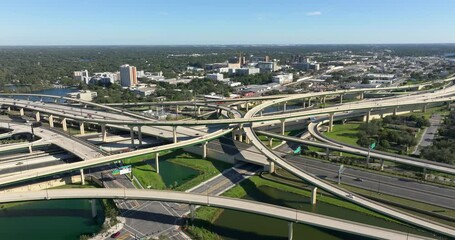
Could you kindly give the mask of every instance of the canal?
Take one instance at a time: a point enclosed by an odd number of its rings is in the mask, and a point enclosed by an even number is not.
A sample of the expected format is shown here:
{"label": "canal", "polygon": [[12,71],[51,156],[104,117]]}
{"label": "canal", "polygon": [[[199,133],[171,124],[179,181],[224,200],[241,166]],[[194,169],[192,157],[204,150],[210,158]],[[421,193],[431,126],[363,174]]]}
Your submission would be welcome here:
{"label": "canal", "polygon": [[[247,195],[244,199],[254,200],[271,204],[279,205],[324,215],[391,229],[398,230],[404,232],[428,236],[432,236],[431,233],[421,231],[412,227],[388,220],[349,209],[318,201],[316,205],[309,204],[309,198],[298,194],[285,191],[274,187],[266,186],[257,186],[247,180],[240,185],[247,186]],[[264,216],[230,210],[223,210],[216,220],[210,226],[210,230],[216,233],[226,240],[241,239],[255,239],[270,240],[287,239],[288,229],[288,222]],[[294,239],[370,239],[340,232],[302,224],[294,224]]]}
{"label": "canal", "polygon": [[17,240],[34,239],[59,240],[63,239],[74,240],[78,240],[81,235],[91,235],[99,231],[104,220],[104,215],[101,201],[97,201],[97,218],[91,218],[91,204],[89,200],[52,200],[50,201],[40,201],[19,203],[11,206],[5,207],[0,204],[0,225],[1,232],[0,239],[13,239]]}

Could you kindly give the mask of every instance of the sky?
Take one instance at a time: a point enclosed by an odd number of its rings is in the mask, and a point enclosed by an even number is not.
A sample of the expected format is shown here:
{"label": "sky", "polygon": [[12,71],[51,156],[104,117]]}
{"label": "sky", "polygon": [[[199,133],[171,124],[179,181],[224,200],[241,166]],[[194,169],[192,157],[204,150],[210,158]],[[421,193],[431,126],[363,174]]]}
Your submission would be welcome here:
{"label": "sky", "polygon": [[320,44],[399,43],[455,43],[455,0],[449,0],[122,0],[0,0],[0,45],[194,45],[217,44]]}

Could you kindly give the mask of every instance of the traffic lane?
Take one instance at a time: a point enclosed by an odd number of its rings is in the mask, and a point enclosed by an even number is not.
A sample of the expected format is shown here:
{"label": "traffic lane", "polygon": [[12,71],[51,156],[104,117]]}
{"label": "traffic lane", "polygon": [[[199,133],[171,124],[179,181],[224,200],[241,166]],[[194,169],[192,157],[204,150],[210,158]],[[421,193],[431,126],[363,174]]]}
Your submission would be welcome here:
{"label": "traffic lane", "polygon": [[[414,189],[403,188],[399,186],[389,184],[382,181],[382,176],[378,178],[364,176],[359,178],[357,175],[350,173],[349,169],[346,169],[342,176],[341,183],[369,190],[375,192],[387,194],[405,198],[410,198],[411,195],[415,200],[417,199],[425,203],[431,203],[451,209],[455,209],[452,197],[444,197],[421,191]],[[287,160],[300,169],[308,172],[320,178],[336,182],[338,179],[338,171],[322,169],[309,165],[303,163],[299,161],[295,161],[288,159]]]}

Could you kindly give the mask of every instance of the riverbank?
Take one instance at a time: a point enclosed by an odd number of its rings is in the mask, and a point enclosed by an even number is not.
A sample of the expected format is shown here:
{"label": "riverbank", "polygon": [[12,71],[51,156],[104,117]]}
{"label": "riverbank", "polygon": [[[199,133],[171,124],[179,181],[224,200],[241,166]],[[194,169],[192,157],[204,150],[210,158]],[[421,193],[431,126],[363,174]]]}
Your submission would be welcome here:
{"label": "riverbank", "polygon": [[[305,184],[297,186],[292,186],[284,179],[278,176],[265,176],[256,176],[244,181],[237,186],[226,192],[223,196],[248,199],[304,210],[334,217],[345,218],[352,221],[359,221],[374,225],[378,224],[384,227],[406,231],[420,232],[420,231],[387,217],[364,208],[331,196],[322,192],[318,193],[318,201],[316,205],[311,205],[309,201],[312,191],[302,188]],[[232,210],[226,210],[209,207],[201,207],[195,213],[196,218],[192,225],[187,227],[186,231],[196,239],[234,239],[240,236],[245,237],[264,237],[261,232],[261,229],[249,229],[237,222],[243,220],[239,218],[236,223]],[[324,229],[298,224],[299,228],[310,228],[314,237],[322,237],[325,239],[338,239],[342,235],[346,237],[344,233],[339,233]],[[280,224],[285,221],[268,218],[268,217],[236,212],[234,214],[240,214],[251,221],[261,222],[262,228],[274,228],[273,223]],[[276,234],[282,235],[283,233],[273,232],[271,229],[267,234],[275,235],[275,237],[266,237],[270,239],[278,239]],[[254,224],[248,223],[249,227],[256,228]],[[268,225],[263,221],[268,222],[273,225]]]}

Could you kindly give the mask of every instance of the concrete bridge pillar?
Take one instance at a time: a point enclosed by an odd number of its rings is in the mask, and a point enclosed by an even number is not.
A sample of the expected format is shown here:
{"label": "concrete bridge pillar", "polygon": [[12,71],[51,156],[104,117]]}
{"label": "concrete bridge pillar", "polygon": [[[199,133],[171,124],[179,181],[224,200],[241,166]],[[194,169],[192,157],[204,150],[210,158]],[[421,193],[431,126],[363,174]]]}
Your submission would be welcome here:
{"label": "concrete bridge pillar", "polygon": [[54,103],[57,103],[57,99],[54,99]]}
{"label": "concrete bridge pillar", "polygon": [[306,100],[304,99],[302,99],[302,108],[305,108],[306,106]]}
{"label": "concrete bridge pillar", "polygon": [[33,153],[32,145],[29,145],[28,148],[30,154]]}
{"label": "concrete bridge pillar", "polygon": [[250,140],[247,135],[246,137],[245,135],[245,142],[246,144],[250,144]]}
{"label": "concrete bridge pillar", "polygon": [[451,103],[449,100],[447,103],[447,109],[450,110],[451,110]]}
{"label": "concrete bridge pillar", "polygon": [[328,131],[331,132],[333,131],[333,127],[334,113],[330,113],[329,116],[329,127]]}
{"label": "concrete bridge pillar", "polygon": [[64,131],[66,132],[68,130],[67,127],[67,119],[65,118],[63,118],[61,122],[63,130]]}
{"label": "concrete bridge pillar", "polygon": [[155,155],[156,172],[157,173],[159,174],[160,173],[159,162],[159,152],[156,152]]}
{"label": "concrete bridge pillar", "polygon": [[364,98],[364,92],[361,92],[359,98],[361,100],[365,99]]}
{"label": "concrete bridge pillar", "polygon": [[284,102],[283,107],[283,112],[285,112],[287,108],[287,102]]}
{"label": "concrete bridge pillar", "polygon": [[177,130],[177,126],[172,126],[173,130],[173,142],[176,143],[178,142],[176,128]]}
{"label": "concrete bridge pillar", "polygon": [[198,106],[197,109],[197,115],[201,115],[201,106]]}
{"label": "concrete bridge pillar", "polygon": [[130,126],[130,132],[131,144],[134,145],[135,145],[135,137],[134,130],[134,126]]}
{"label": "concrete bridge pillar", "polygon": [[269,160],[268,172],[270,173],[274,173],[275,171],[275,163],[273,161]]}
{"label": "concrete bridge pillar", "polygon": [[384,169],[384,161],[385,160],[381,159],[380,171],[383,171]]}
{"label": "concrete bridge pillar", "polygon": [[101,128],[102,142],[106,142],[107,138],[106,124],[105,126],[105,124],[101,124]]}
{"label": "concrete bridge pillar", "polygon": [[312,106],[311,105],[311,97],[309,97],[308,100],[308,107]]}
{"label": "concrete bridge pillar", "polygon": [[424,104],[422,108],[422,112],[426,112],[427,110],[427,108],[428,104]]}
{"label": "concrete bridge pillar", "polygon": [[312,189],[311,198],[311,204],[314,204],[312,205],[316,204],[317,196],[317,187],[315,187]]}
{"label": "concrete bridge pillar", "polygon": [[396,116],[397,114],[398,107],[395,107],[393,110],[393,116]]}
{"label": "concrete bridge pillar", "polygon": [[236,134],[233,130],[232,135],[232,140],[235,141],[236,141]]}
{"label": "concrete bridge pillar", "polygon": [[369,123],[370,122],[371,114],[371,110],[368,110],[366,113],[365,117],[364,115],[364,122]]}
{"label": "concrete bridge pillar", "polygon": [[281,119],[281,134],[284,135],[285,131],[285,119]]}
{"label": "concrete bridge pillar", "polygon": [[143,126],[138,126],[138,137],[139,145],[142,145],[143,139],[142,138],[142,134],[141,127]]}
{"label": "concrete bridge pillar", "polygon": [[20,116],[24,116],[24,109],[22,108],[20,108],[19,113],[20,111]]}
{"label": "concrete bridge pillar", "polygon": [[246,111],[248,112],[249,110],[249,104],[248,100],[245,104]]}
{"label": "concrete bridge pillar", "polygon": [[81,185],[85,185],[85,181],[84,170],[82,169],[80,169],[81,183]]}
{"label": "concrete bridge pillar", "polygon": [[92,199],[91,202],[91,208],[92,218],[95,218],[97,216],[96,205],[96,199]]}
{"label": "concrete bridge pillar", "polygon": [[288,225],[288,240],[293,240],[293,222],[289,222]]}
{"label": "concrete bridge pillar", "polygon": [[85,135],[85,129],[84,122],[79,122],[80,134],[81,135]]}
{"label": "concrete bridge pillar", "polygon": [[340,94],[340,104],[344,103],[343,102],[343,95],[345,94]]}
{"label": "concrete bridge pillar", "polygon": [[11,112],[11,107],[9,105],[7,108],[7,112]]}
{"label": "concrete bridge pillar", "polygon": [[238,141],[243,142],[243,134],[239,134]]}
{"label": "concrete bridge pillar", "polygon": [[263,110],[261,110],[260,113],[260,117],[264,116],[263,115]]}
{"label": "concrete bridge pillar", "polygon": [[49,125],[52,129],[54,126],[53,115],[49,115],[48,119],[49,121]]}
{"label": "concrete bridge pillar", "polygon": [[329,160],[330,156],[330,149],[328,148],[326,148],[326,159]]}
{"label": "concrete bridge pillar", "polygon": [[269,145],[272,149],[273,143],[273,138],[271,137],[269,137]]}
{"label": "concrete bridge pillar", "polygon": [[203,159],[206,159],[207,157],[207,146],[208,142],[204,142],[202,145],[203,154],[202,155]]}
{"label": "concrete bridge pillar", "polygon": [[40,122],[40,112],[39,111],[35,113],[35,120],[38,122]]}
{"label": "concrete bridge pillar", "polygon": [[190,204],[189,207],[190,211],[190,215],[191,221],[194,221],[194,217],[195,207],[193,204]]}
{"label": "concrete bridge pillar", "polygon": [[325,94],[322,98],[322,103],[325,104],[326,102],[326,96]]}
{"label": "concrete bridge pillar", "polygon": [[179,107],[180,106],[176,105],[176,114],[180,113],[179,112]]}

